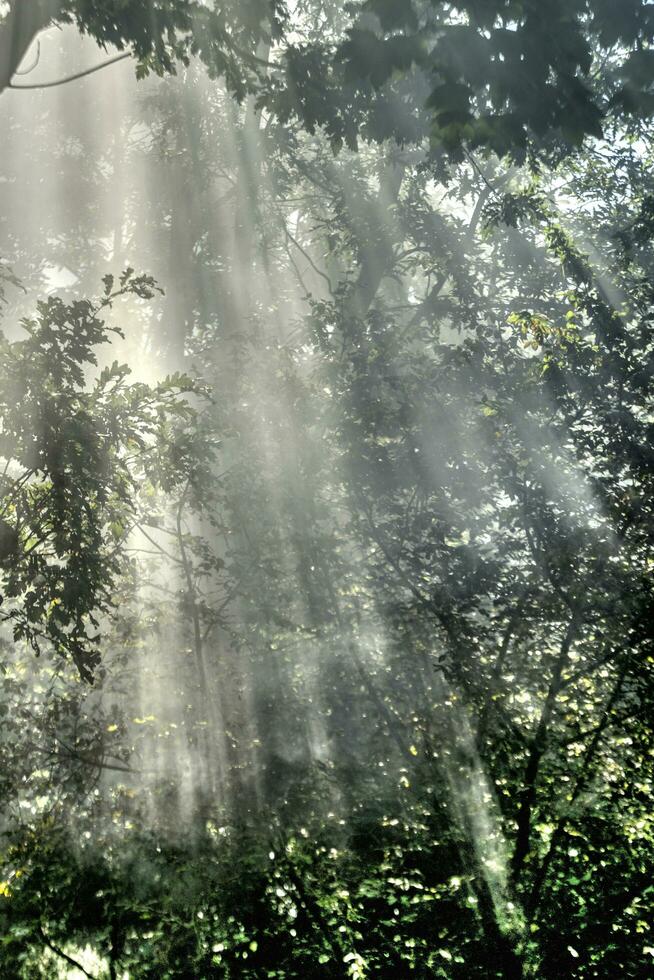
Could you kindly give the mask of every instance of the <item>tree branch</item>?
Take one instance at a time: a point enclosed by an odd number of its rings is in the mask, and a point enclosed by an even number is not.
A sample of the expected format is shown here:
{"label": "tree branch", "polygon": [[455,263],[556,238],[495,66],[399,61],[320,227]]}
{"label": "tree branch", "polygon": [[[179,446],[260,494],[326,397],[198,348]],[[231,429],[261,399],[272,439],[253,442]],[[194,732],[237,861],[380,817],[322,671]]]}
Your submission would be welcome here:
{"label": "tree branch", "polygon": [[555,663],[542,712],[531,745],[525,769],[524,782],[521,793],[521,801],[517,817],[517,830],[515,846],[511,864],[515,881],[519,878],[530,848],[532,811],[536,802],[536,787],[541,763],[547,747],[549,725],[553,715],[557,696],[562,686],[562,676],[570,648],[577,632],[579,621],[577,613],[573,613],[562,641]]}
{"label": "tree branch", "polygon": [[11,84],[11,80],[37,34],[48,26],[57,14],[60,4],[57,0],[14,0],[0,27],[0,93]]}
{"label": "tree branch", "polygon": [[63,950],[51,941],[45,932],[40,922],[38,928],[38,932],[46,946],[58,956],[65,961],[71,966],[93,980],[95,980],[94,974],[89,973],[80,963],[70,956]]}
{"label": "tree branch", "polygon": [[315,263],[308,252],[304,248],[289,231],[285,221],[283,221],[282,224],[285,235],[300,252],[305,258],[315,273],[326,281],[330,295],[334,295],[332,284],[330,279]]}
{"label": "tree branch", "polygon": [[119,61],[132,57],[132,52],[124,52],[92,67],[54,81],[38,83],[13,84],[11,81],[7,83],[7,87],[13,90],[29,90],[50,88],[66,84],[70,82],[92,74]]}
{"label": "tree branch", "polygon": [[535,877],[527,907],[527,911],[531,922],[539,905],[543,886],[546,882],[551,865],[557,850],[564,837],[567,820],[572,807],[592,777],[591,765],[596,755],[604,733],[611,724],[611,714],[620,697],[627,674],[627,669],[625,665],[619,675],[602,713],[601,719],[586,750],[571,793],[566,810],[559,818],[551,838],[547,852]]}
{"label": "tree branch", "polygon": [[37,50],[35,58],[33,62],[30,67],[24,70],[15,72],[15,75],[22,76],[30,74],[38,66],[40,59],[41,52],[41,48],[40,41],[37,41]]}

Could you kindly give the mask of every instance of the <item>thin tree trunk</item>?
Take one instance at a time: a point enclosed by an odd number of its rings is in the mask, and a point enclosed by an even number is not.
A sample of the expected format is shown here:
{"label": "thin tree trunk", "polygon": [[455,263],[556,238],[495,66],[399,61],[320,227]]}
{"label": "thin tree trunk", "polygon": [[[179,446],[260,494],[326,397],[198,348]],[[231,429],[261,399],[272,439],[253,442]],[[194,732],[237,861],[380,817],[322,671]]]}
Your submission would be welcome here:
{"label": "thin tree trunk", "polygon": [[532,741],[525,770],[520,806],[517,819],[517,830],[515,847],[512,862],[514,880],[518,881],[530,848],[532,813],[536,800],[537,782],[542,760],[547,747],[548,732],[556,701],[562,682],[562,676],[570,648],[576,634],[578,623],[577,615],[573,615],[565,634],[554,667],[545,702],[535,734]]}
{"label": "thin tree trunk", "polygon": [[384,226],[386,213],[397,203],[406,168],[404,164],[392,161],[387,164],[380,178],[379,186],[380,232],[379,239],[375,239],[370,246],[362,251],[359,273],[345,306],[346,316],[360,318],[366,315],[376,296],[382,281],[392,268],[393,262],[393,243],[390,235]]}

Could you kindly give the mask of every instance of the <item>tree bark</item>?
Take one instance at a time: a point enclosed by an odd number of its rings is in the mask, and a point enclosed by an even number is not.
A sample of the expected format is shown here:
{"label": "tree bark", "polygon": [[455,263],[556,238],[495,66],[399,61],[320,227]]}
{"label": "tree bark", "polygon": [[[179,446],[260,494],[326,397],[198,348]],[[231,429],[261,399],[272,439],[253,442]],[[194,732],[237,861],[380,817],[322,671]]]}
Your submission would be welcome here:
{"label": "tree bark", "polygon": [[382,281],[393,267],[393,238],[385,224],[388,214],[397,203],[406,168],[403,163],[389,161],[380,176],[379,193],[379,213],[377,217],[377,237],[367,244],[360,257],[359,273],[345,305],[345,311],[348,317],[361,318],[366,316],[377,294]]}
{"label": "tree bark", "polygon": [[38,33],[49,25],[61,7],[59,0],[13,0],[9,10],[0,24],[0,93],[9,87],[11,80],[32,42]]}

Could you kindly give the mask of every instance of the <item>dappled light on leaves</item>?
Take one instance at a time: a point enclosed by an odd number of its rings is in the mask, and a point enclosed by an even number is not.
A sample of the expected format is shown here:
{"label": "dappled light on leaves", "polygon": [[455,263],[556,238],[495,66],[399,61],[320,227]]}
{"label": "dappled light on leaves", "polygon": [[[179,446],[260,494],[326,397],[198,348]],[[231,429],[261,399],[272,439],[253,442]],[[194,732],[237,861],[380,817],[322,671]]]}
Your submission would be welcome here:
{"label": "dappled light on leaves", "polygon": [[652,971],[652,464],[653,272],[652,5],[642,0],[287,1],[9,2],[0,5],[0,609],[1,973],[10,977],[179,978],[636,978]]}

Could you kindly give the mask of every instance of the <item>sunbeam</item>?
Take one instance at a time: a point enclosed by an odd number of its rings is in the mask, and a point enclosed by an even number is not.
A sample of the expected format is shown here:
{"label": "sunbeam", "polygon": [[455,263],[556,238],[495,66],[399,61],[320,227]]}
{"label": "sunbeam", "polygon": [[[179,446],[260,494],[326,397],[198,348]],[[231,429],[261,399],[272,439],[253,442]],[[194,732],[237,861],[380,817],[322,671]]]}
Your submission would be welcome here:
{"label": "sunbeam", "polygon": [[8,0],[0,5],[0,465],[0,777],[3,794],[0,894],[2,976],[28,978],[524,978],[646,977],[651,973],[652,715],[652,301],[654,9],[648,1],[362,0],[150,0]]}

